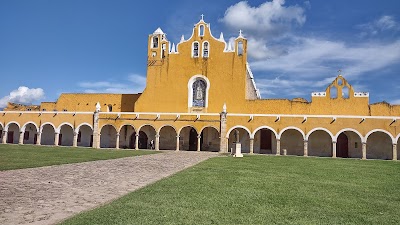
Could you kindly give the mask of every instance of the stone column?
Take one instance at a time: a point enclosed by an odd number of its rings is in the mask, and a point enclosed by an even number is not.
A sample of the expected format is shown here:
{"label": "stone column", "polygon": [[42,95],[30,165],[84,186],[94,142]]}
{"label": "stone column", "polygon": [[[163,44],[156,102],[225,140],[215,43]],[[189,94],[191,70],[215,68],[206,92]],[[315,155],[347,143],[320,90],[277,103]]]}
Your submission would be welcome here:
{"label": "stone column", "polygon": [[397,160],[397,143],[393,143],[393,160]]}
{"label": "stone column", "polygon": [[24,132],[21,131],[19,137],[19,139],[18,144],[23,145],[24,137]]}
{"label": "stone column", "polygon": [[363,142],[362,145],[362,158],[363,160],[367,159],[366,154],[367,147],[367,143]]}
{"label": "stone column", "polygon": [[4,144],[8,143],[7,142],[8,131],[3,130],[5,131],[3,131],[2,142]]}
{"label": "stone column", "polygon": [[227,153],[228,151],[228,139],[226,138],[227,132],[227,115],[226,111],[222,110],[224,111],[220,113],[220,151],[218,152],[223,153]]}
{"label": "stone column", "polygon": [[54,145],[57,146],[59,145],[59,132],[56,132],[55,134],[55,138]]}
{"label": "stone column", "polygon": [[159,148],[160,135],[157,133],[155,136],[156,139],[155,144],[155,150],[157,151],[161,150]]}
{"label": "stone column", "polygon": [[254,154],[254,138],[250,138],[250,154]]}
{"label": "stone column", "polygon": [[307,157],[308,155],[308,140],[304,140],[304,156]]}
{"label": "stone column", "polygon": [[135,134],[135,150],[139,150],[139,134]]}
{"label": "stone column", "polygon": [[99,110],[95,109],[97,110],[94,112],[93,135],[93,148],[100,148],[100,138],[99,121]]}
{"label": "stone column", "polygon": [[176,151],[177,151],[181,150],[179,149],[180,147],[180,142],[179,144],[180,138],[179,134],[177,137],[176,135]]}
{"label": "stone column", "polygon": [[119,144],[120,140],[120,133],[117,133],[116,136],[116,149],[120,149],[119,148],[120,142]]}
{"label": "stone column", "polygon": [[78,143],[78,133],[74,132],[73,143],[73,147],[77,147]]}
{"label": "stone column", "polygon": [[198,135],[197,138],[197,151],[200,152],[201,150],[201,135]]}
{"label": "stone column", "polygon": [[41,138],[42,132],[38,132],[37,134],[37,138],[36,145],[41,145]]}
{"label": "stone column", "polygon": [[276,139],[276,143],[277,141],[276,146],[276,155],[280,155],[280,147],[281,149],[280,139]]}
{"label": "stone column", "polygon": [[336,158],[337,152],[337,143],[338,142],[334,141],[332,143],[332,158]]}

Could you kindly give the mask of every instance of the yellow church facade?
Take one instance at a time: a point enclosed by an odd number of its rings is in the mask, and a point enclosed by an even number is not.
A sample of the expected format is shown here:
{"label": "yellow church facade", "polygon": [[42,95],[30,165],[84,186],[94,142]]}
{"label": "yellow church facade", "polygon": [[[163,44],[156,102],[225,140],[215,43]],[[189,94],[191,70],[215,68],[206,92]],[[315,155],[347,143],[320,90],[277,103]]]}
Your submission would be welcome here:
{"label": "yellow church facade", "polygon": [[400,136],[400,105],[392,105],[384,103],[369,104],[369,93],[355,91],[341,74],[324,91],[311,93],[311,102],[301,98],[291,99],[261,99],[254,78],[247,60],[247,39],[240,33],[233,44],[226,42],[222,34],[217,38],[212,35],[210,25],[202,19],[193,28],[192,36],[186,40],[183,36],[176,45],[169,42],[164,32],[159,27],[148,39],[148,53],[146,89],[141,94],[61,94],[57,102],[43,102],[38,106],[28,106],[9,103],[8,107],[0,113],[1,143],[6,144],[25,144],[103,148],[115,148],[169,150],[182,151],[218,151],[222,153],[231,152],[235,143],[241,143],[242,152],[253,154],[265,154],[336,157],[370,159],[398,159]]}

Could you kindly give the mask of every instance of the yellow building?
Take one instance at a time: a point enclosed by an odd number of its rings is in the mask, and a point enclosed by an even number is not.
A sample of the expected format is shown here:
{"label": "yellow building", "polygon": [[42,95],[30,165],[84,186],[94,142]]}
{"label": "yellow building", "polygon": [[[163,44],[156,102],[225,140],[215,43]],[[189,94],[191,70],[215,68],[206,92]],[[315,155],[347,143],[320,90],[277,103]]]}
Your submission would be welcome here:
{"label": "yellow building", "polygon": [[291,100],[283,99],[261,99],[247,60],[247,41],[240,32],[233,44],[227,43],[222,34],[217,39],[211,34],[210,26],[201,19],[193,28],[192,36],[187,39],[183,38],[176,45],[169,42],[164,32],[159,27],[148,39],[148,53],[146,89],[141,94],[62,94],[56,102],[43,102],[39,107],[11,104],[0,114],[0,126],[2,137],[2,143],[73,146],[82,146],[98,148],[122,148],[145,149],[154,147],[155,150],[188,150],[230,152],[236,142],[241,144],[242,152],[264,154],[339,157],[389,159],[397,160],[398,155],[400,106],[383,103],[369,104],[369,93],[358,92],[340,75],[322,92],[313,92],[311,102],[301,98]]}

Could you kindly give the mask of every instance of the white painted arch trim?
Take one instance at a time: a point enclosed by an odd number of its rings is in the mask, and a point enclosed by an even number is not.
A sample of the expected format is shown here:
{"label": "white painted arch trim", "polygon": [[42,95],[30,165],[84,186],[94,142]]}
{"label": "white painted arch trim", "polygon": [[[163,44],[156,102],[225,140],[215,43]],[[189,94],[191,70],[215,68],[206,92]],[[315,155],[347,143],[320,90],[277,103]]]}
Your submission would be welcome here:
{"label": "white painted arch trim", "polygon": [[118,132],[117,127],[114,126],[116,125],[110,124],[104,124],[99,130],[101,135],[102,129],[106,126],[112,126],[115,130],[117,134]]}
{"label": "white painted arch trim", "polygon": [[180,137],[181,135],[181,133],[184,128],[189,127],[194,129],[197,133],[198,135],[199,133],[199,132],[194,126],[190,125],[187,125],[182,127],[178,130],[180,131],[178,133]]}
{"label": "white painted arch trim", "polygon": [[390,132],[387,131],[382,129],[375,129],[370,131],[366,134],[365,139],[365,144],[367,141],[369,136],[373,133],[377,132],[381,132],[386,134],[389,135],[390,139],[391,137],[392,143],[393,144],[397,143],[395,139]]}
{"label": "white painted arch trim", "polygon": [[4,130],[8,132],[9,126],[12,124],[16,124],[17,125],[19,130],[21,129],[21,127],[19,123],[15,121],[9,121],[11,122],[7,123]]}
{"label": "white painted arch trim", "polygon": [[337,139],[340,134],[344,132],[348,131],[356,133],[359,137],[362,143],[366,142],[366,140],[365,140],[363,135],[358,131],[352,128],[345,128],[341,130],[335,135],[335,136],[333,140],[336,142],[337,142]]}
{"label": "white painted arch trim", "polygon": [[35,126],[36,130],[36,132],[39,132],[39,128],[36,123],[32,122],[34,121],[28,121],[30,122],[26,122],[23,126],[22,125],[21,132],[25,132],[27,124],[28,125],[29,124],[33,124]]}
{"label": "white painted arch trim", "polygon": [[160,133],[162,129],[162,128],[169,127],[173,128],[176,134],[177,134],[177,130],[175,126],[168,124],[165,125],[159,128],[158,133]]}
{"label": "white painted arch trim", "polygon": [[56,132],[56,128],[54,124],[50,122],[47,122],[43,124],[40,126],[40,132],[41,134],[45,125],[49,125],[53,128],[54,132]]}
{"label": "white painted arch trim", "polygon": [[241,128],[247,131],[250,138],[250,139],[253,138],[251,131],[246,127],[241,125],[236,125],[238,126],[235,126],[228,130],[226,137],[227,138],[229,138],[230,133],[235,129],[240,128]]}
{"label": "white painted arch trim", "polygon": [[267,129],[271,130],[274,134],[276,138],[278,138],[278,134],[277,133],[272,127],[267,126],[263,125],[265,126],[261,126],[255,129],[254,131],[250,136],[250,138],[254,138],[257,132],[262,129]]}
{"label": "white painted arch trim", "polygon": [[206,128],[210,128],[214,129],[219,133],[220,133],[218,128],[217,128],[214,126],[205,126],[200,129],[200,135]]}
{"label": "white painted arch trim", "polygon": [[315,128],[309,131],[306,136],[305,140],[308,141],[310,135],[314,132],[319,130],[327,132],[330,136],[332,141],[333,141],[335,136],[327,129],[322,127],[319,127]]}
{"label": "white painted arch trim", "polygon": [[63,122],[65,123],[60,124],[56,131],[56,133],[60,133],[62,126],[66,125],[69,126],[74,132],[74,126],[71,124],[67,122]]}
{"label": "white painted arch trim", "polygon": [[196,80],[201,79],[203,79],[206,83],[207,87],[206,88],[205,105],[205,108],[209,107],[208,106],[209,91],[210,87],[210,83],[209,79],[205,76],[198,74],[199,75],[195,75],[190,78],[188,84],[188,108],[193,107],[193,84]]}
{"label": "white painted arch trim", "polygon": [[87,123],[83,123],[79,125],[78,125],[76,129],[75,130],[76,133],[79,133],[81,127],[85,125],[90,127],[93,132],[93,128],[91,124]]}
{"label": "white painted arch trim", "polygon": [[400,134],[398,134],[396,138],[396,144],[398,142],[400,138]]}
{"label": "white painted arch trim", "polygon": [[157,130],[153,125],[149,124],[143,124],[143,125],[139,127],[137,133],[141,132],[139,131],[142,130],[143,127],[148,126],[152,127],[156,133],[157,135]]}
{"label": "white painted arch trim", "polygon": [[136,129],[134,125],[127,123],[123,124],[122,124],[117,131],[119,133],[121,133],[122,128],[125,126],[131,126],[134,130],[136,133]]}
{"label": "white painted arch trim", "polygon": [[287,127],[281,130],[277,137],[277,139],[281,139],[282,134],[286,131],[289,130],[295,130],[301,133],[301,134],[303,138],[304,141],[306,135],[305,135],[304,131],[297,127],[292,126],[288,126],[290,127]]}

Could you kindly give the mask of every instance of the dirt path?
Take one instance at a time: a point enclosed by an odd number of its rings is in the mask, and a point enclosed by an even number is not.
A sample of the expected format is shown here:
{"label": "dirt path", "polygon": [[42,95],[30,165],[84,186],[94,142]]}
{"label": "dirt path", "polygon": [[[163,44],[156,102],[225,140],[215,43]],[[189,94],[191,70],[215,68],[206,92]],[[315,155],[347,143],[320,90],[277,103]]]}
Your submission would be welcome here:
{"label": "dirt path", "polygon": [[185,152],[171,152],[118,159],[37,168],[5,171],[0,171],[0,224],[53,224],[80,212],[93,208],[154,182],[217,155],[217,153],[199,152]]}

